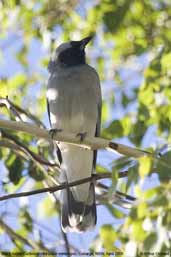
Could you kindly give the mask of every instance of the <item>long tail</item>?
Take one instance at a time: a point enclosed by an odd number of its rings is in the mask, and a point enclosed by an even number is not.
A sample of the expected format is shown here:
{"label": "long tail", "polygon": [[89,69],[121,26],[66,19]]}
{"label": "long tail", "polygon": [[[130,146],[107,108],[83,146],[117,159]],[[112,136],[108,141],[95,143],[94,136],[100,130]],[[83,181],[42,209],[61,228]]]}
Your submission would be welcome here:
{"label": "long tail", "polygon": [[62,190],[62,197],[61,216],[61,220],[62,228],[64,232],[82,232],[90,229],[94,227],[96,223],[97,218],[96,213],[95,194],[94,185],[95,184],[91,183],[89,189],[89,193],[86,201],[84,202],[77,201],[74,197],[74,195],[72,192],[72,188],[67,188],[66,190]]}

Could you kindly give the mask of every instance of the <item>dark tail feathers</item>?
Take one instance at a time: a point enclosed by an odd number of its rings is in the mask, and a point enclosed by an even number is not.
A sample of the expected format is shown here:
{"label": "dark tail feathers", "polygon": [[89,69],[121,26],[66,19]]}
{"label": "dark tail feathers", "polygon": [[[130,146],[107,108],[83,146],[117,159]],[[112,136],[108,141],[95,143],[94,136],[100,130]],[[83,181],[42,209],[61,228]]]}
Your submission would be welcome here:
{"label": "dark tail feathers", "polygon": [[62,228],[64,232],[82,232],[90,229],[94,227],[96,223],[97,218],[96,213],[95,194],[94,185],[95,184],[91,183],[89,189],[89,194],[86,202],[80,202],[75,200],[73,196],[72,192],[70,188],[65,189],[67,190],[62,190],[61,219]]}

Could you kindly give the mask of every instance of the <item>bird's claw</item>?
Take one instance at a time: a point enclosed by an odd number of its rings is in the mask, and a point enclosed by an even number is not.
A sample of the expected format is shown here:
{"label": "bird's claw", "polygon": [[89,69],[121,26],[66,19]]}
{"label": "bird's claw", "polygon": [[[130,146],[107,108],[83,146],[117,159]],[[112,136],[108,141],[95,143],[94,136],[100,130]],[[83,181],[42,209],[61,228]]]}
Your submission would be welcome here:
{"label": "bird's claw", "polygon": [[78,136],[80,137],[80,142],[83,142],[87,134],[87,132],[80,132],[75,136],[79,137]]}
{"label": "bird's claw", "polygon": [[56,129],[51,129],[49,130],[49,134],[51,137],[53,139],[55,135],[59,132],[62,132],[62,129],[60,129],[54,128]]}

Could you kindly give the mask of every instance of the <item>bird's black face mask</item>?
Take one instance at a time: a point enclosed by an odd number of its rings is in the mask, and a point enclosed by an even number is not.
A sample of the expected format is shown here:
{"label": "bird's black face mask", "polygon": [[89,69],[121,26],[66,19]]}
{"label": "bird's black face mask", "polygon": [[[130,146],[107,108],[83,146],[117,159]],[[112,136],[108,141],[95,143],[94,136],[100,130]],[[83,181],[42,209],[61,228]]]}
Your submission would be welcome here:
{"label": "bird's black face mask", "polygon": [[93,37],[87,37],[80,41],[71,41],[70,43],[70,47],[66,49],[60,53],[59,54],[58,59],[58,63],[67,66],[74,66],[87,63],[86,62],[85,55],[85,47],[89,42],[92,38]]}
{"label": "bird's black face mask", "polygon": [[85,51],[84,49],[80,49],[80,47],[74,45],[73,47],[71,44],[71,48],[69,48],[60,53],[58,57],[58,63],[61,64],[68,66],[73,66],[83,64],[85,64]]}

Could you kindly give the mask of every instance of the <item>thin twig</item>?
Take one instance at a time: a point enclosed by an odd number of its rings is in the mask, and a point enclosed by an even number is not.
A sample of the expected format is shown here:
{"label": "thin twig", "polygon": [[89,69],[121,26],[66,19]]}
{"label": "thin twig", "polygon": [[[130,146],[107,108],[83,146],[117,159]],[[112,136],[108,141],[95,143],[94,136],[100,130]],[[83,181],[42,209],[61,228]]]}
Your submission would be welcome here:
{"label": "thin twig", "polygon": [[52,163],[45,159],[44,158],[44,157],[37,154],[30,150],[24,143],[20,142],[17,138],[12,135],[8,133],[7,134],[4,130],[0,132],[2,133],[1,134],[3,138],[6,138],[15,143],[18,147],[19,148],[23,151],[33,159],[38,162],[42,164],[47,166],[59,168],[59,165],[56,163]]}
{"label": "thin twig", "polygon": [[[57,141],[65,142],[69,144],[77,145],[81,147],[86,148],[90,150],[100,149],[104,149],[117,152],[121,154],[122,154],[136,158],[143,157],[141,156],[147,155],[153,158],[153,154],[149,152],[141,150],[121,144],[97,137],[85,137],[85,139],[81,143],[79,138],[78,136],[77,138],[75,134],[60,132],[55,135],[54,136],[54,140]],[[38,127],[28,123],[10,121],[4,120],[0,120],[0,128],[8,129],[12,129],[13,130],[27,133],[40,138],[44,138],[50,141],[52,140],[51,135],[50,137],[49,132],[44,129]]]}
{"label": "thin twig", "polygon": [[16,117],[21,121],[23,121],[21,114],[23,114],[28,117],[28,119],[32,120],[33,121],[39,126],[43,128],[45,128],[45,125],[36,117],[27,110],[27,111],[23,109],[9,100],[8,96],[5,98],[0,98],[0,107],[5,107]]}
{"label": "thin twig", "polygon": [[48,249],[41,245],[40,247],[40,244],[33,241],[18,234],[9,226],[1,219],[0,220],[0,227],[5,230],[8,235],[14,240],[18,240],[32,248],[32,249],[37,250],[45,250],[47,253]]}
{"label": "thin twig", "polygon": [[137,198],[130,195],[124,193],[117,190],[116,193],[117,194],[124,197],[126,200],[132,201],[136,201],[137,199]]}
{"label": "thin twig", "polygon": [[[10,194],[6,195],[0,197],[0,201],[7,200],[7,199],[16,198],[33,195],[48,192],[53,193],[60,190],[64,189],[67,187],[71,187],[85,183],[92,181],[100,180],[101,179],[110,178],[112,177],[112,173],[107,172],[105,173],[97,174],[93,174],[93,176],[82,179],[75,181],[74,181],[70,183],[62,183],[61,185],[45,188],[35,190],[27,192],[17,193]],[[119,179],[120,178],[122,178],[124,174],[121,174],[124,172],[122,172],[118,174]]]}
{"label": "thin twig", "polygon": [[[117,194],[124,197],[126,199],[131,201],[135,201],[136,199],[136,198],[132,196],[117,190],[116,190],[115,194],[117,195]],[[109,186],[107,186],[99,182],[97,184],[98,188],[99,187],[106,190],[109,190]]]}
{"label": "thin twig", "polygon": [[68,257],[70,257],[71,256],[70,251],[70,245],[68,239],[67,234],[63,232],[62,228],[61,230],[62,235],[65,245],[65,250],[67,254]]}

